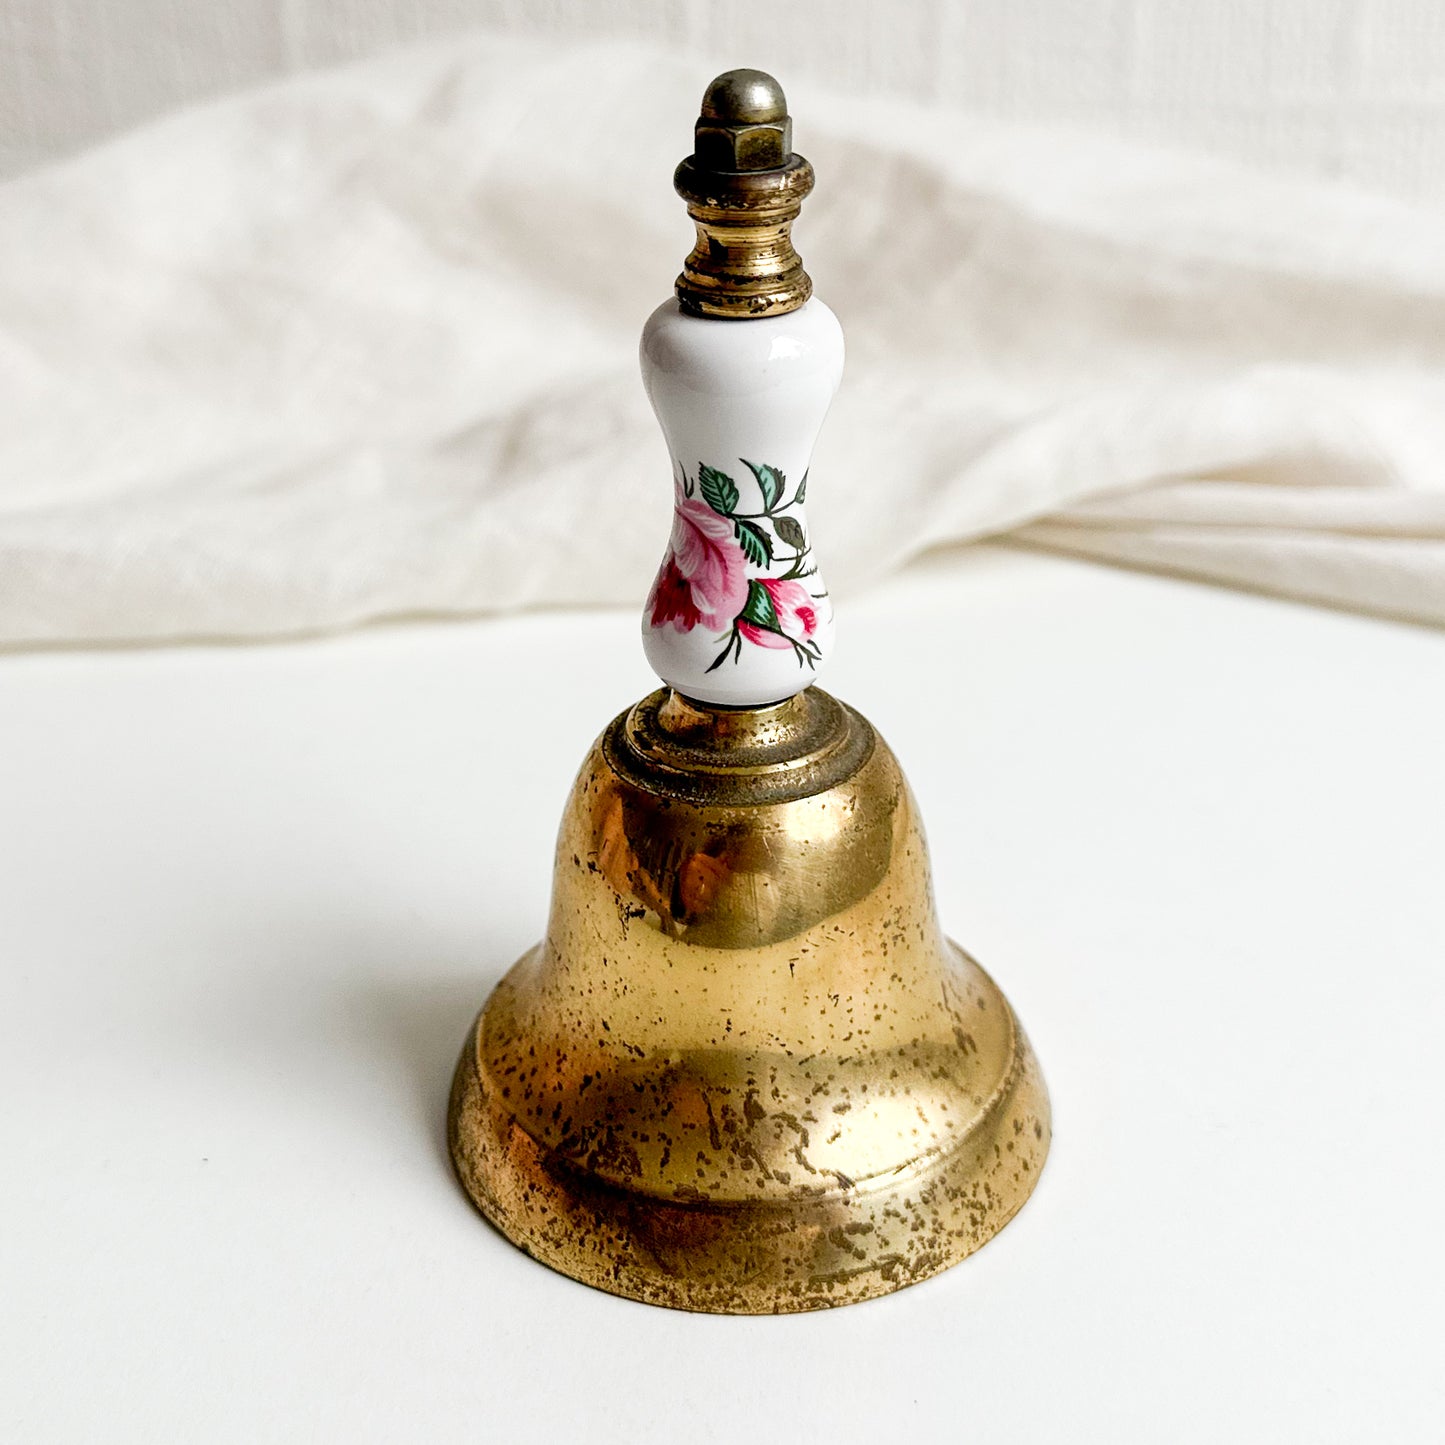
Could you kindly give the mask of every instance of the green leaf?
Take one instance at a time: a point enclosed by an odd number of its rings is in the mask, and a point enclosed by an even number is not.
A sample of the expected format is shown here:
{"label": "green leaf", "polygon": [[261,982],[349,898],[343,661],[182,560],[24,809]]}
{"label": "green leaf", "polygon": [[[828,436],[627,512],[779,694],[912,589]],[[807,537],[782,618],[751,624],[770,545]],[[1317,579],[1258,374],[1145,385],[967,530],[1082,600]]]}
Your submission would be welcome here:
{"label": "green leaf", "polygon": [[759,581],[750,581],[746,604],[738,616],[738,621],[744,621],[767,630],[777,632],[781,631],[779,621],[769,593]]}
{"label": "green leaf", "polygon": [[699,463],[699,483],[703,498],[714,511],[722,515],[731,517],[738,505],[739,495],[736,485],[729,476],[705,464]]}
{"label": "green leaf", "polygon": [[800,484],[794,500],[794,504],[798,504],[805,501],[809,472],[805,470],[805,474]]}
{"label": "green leaf", "polygon": [[735,519],[735,527],[738,540],[746,557],[756,566],[765,567],[771,564],[773,555],[771,539],[765,531],[755,523],[744,519]]}
{"label": "green leaf", "polygon": [[800,523],[792,517],[785,516],[774,519],[774,525],[779,537],[799,551],[805,550],[807,543],[805,533]]}
{"label": "green leaf", "polygon": [[740,648],[741,640],[735,625],[733,629],[728,635],[725,646],[705,672],[710,673],[720,667],[733,654],[735,644]]}
{"label": "green leaf", "polygon": [[771,512],[781,498],[785,489],[785,478],[783,473],[770,465],[756,463],[743,458],[744,463],[751,469],[757,479],[763,498],[765,511]]}

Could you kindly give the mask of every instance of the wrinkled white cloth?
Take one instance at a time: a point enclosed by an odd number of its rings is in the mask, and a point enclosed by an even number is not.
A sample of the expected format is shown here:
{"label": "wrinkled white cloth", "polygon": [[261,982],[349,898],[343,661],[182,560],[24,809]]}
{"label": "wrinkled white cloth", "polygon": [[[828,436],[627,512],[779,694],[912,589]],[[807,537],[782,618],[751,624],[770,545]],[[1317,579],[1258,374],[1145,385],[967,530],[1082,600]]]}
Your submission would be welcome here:
{"label": "wrinkled white cloth", "polygon": [[[690,247],[692,230],[670,186],[706,77],[695,63],[630,44],[566,50],[483,35],[253,92],[174,117],[0,188],[0,643],[288,635],[390,616],[641,601],[669,533],[670,464],[636,376],[635,339]],[[820,176],[795,234],[818,289],[844,321],[849,371],[814,460],[810,515],[835,597],[933,547],[1006,532],[1027,543],[1415,620],[1445,623],[1445,214],[1386,199],[1252,174],[1227,165],[790,87],[797,142]]]}

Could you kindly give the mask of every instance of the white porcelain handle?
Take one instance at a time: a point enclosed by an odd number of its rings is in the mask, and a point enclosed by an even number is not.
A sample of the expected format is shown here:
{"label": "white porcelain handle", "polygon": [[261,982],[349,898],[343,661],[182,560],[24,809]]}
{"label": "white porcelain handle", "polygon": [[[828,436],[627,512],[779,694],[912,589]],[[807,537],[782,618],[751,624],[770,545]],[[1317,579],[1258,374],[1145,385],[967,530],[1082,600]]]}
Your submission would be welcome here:
{"label": "white porcelain handle", "polygon": [[642,630],[647,660],[664,682],[697,701],[734,706],[759,706],[786,699],[814,682],[833,645],[833,609],[814,557],[805,513],[809,463],[818,432],[841,378],[844,355],[842,331],[832,311],[815,297],[787,314],[750,320],[726,320],[688,315],[671,299],[654,312],[642,333],[642,376],[673,460],[675,499],[671,541],[644,608]]}

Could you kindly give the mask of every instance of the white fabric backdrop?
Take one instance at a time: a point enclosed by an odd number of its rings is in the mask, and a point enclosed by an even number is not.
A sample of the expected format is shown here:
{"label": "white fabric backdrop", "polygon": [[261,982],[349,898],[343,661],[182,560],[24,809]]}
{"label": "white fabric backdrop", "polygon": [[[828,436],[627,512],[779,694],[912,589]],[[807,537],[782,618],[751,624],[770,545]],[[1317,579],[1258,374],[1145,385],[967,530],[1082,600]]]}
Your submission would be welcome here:
{"label": "white fabric backdrop", "polygon": [[1293,172],[1345,177],[1400,194],[1445,197],[1445,6],[1431,0],[896,0],[475,0],[0,0],[0,174],[13,173],[185,104],[263,80],[382,53],[395,45],[491,26],[564,44],[591,38],[643,39],[689,50],[703,72],[738,64],[761,66],[795,83],[807,77],[863,97],[886,93],[1005,119],[1080,127],[1145,142],[1181,145]]}
{"label": "white fabric backdrop", "polygon": [[[668,533],[669,465],[635,376],[635,336],[677,270],[691,231],[669,184],[707,76],[694,64],[633,44],[566,50],[485,36],[270,88],[165,121],[0,189],[0,642],[289,634],[391,615],[640,600]],[[811,271],[849,333],[850,370],[815,463],[812,517],[836,595],[930,547],[1008,531],[1025,541],[1423,621],[1445,622],[1445,215],[1422,207],[1050,131],[1026,131],[789,86],[798,142],[821,176],[796,233]]]}

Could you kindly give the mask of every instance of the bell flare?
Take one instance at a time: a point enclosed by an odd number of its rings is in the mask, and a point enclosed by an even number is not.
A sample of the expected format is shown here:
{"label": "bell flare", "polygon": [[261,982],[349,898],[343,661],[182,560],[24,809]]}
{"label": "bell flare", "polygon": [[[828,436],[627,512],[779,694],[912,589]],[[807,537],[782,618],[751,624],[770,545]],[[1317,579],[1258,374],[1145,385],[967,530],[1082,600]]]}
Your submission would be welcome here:
{"label": "bell flare", "polygon": [[925,839],[910,790],[891,751],[861,715],[813,687],[772,708],[728,711],[660,691],[612,722],[584,762],[561,820],[547,934],[499,983],[467,1041],[455,1077],[449,1127],[453,1159],[467,1193],[510,1240],[558,1271],[613,1293],[667,1306],[730,1313],[803,1311],[868,1298],[926,1278],[970,1254],[1007,1223],[1034,1187],[1049,1144],[1048,1100],[1032,1051],[1006,999],[986,973],[939,929]]}

